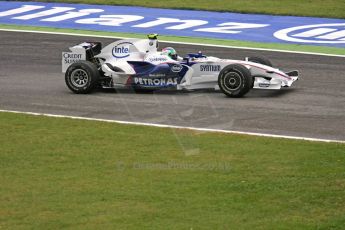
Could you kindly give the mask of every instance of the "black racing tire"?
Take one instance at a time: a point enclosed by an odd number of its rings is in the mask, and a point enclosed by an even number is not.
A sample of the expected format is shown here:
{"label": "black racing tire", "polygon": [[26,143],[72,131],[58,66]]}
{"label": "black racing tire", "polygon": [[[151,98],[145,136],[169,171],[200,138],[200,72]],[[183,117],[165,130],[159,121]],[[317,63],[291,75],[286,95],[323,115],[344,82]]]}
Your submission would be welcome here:
{"label": "black racing tire", "polygon": [[244,96],[252,87],[253,83],[253,79],[250,72],[245,66],[238,64],[230,64],[222,69],[218,76],[218,84],[220,89],[223,93],[229,97],[238,98]]}
{"label": "black racing tire", "polygon": [[[264,57],[252,56],[254,57],[250,57],[249,56],[248,61],[261,64],[268,66],[273,67],[273,66],[270,60]],[[253,79],[253,83],[251,87],[252,88],[254,87],[254,83],[255,79]]]}
{"label": "black racing tire", "polygon": [[261,64],[268,66],[273,67],[273,66],[270,60],[264,57],[260,57],[252,56],[254,57],[250,57],[249,56],[248,61]]}
{"label": "black racing tire", "polygon": [[84,94],[91,93],[97,86],[100,76],[100,75],[99,71],[94,63],[87,61],[79,61],[69,66],[65,74],[65,80],[66,84],[71,91],[77,94]]}

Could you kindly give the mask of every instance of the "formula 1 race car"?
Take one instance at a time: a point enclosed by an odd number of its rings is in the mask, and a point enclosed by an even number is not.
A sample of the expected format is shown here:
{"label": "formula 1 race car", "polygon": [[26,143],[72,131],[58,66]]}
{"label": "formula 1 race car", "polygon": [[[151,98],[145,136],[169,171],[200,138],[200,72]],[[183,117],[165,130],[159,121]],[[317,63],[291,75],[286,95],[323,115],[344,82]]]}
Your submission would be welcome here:
{"label": "formula 1 race car", "polygon": [[159,53],[158,46],[157,34],[150,34],[147,39],[131,39],[121,40],[111,43],[102,49],[102,44],[98,42],[85,42],[70,48],[71,52],[62,52],[62,70],[65,74],[65,81],[69,89],[75,93],[89,93],[97,87],[108,88],[129,87],[137,91],[151,91],[164,88],[173,88],[178,90],[211,89],[220,90],[226,95],[230,97],[240,97],[244,95],[252,88],[259,89],[279,89],[282,87],[290,87],[294,81],[298,80],[298,71],[283,72],[278,69],[272,67],[271,62],[265,58],[259,57],[249,57],[244,60],[221,59],[214,57],[209,57],[204,55],[200,52],[193,54],[189,54],[184,58],[178,57],[173,48],[168,48]]}

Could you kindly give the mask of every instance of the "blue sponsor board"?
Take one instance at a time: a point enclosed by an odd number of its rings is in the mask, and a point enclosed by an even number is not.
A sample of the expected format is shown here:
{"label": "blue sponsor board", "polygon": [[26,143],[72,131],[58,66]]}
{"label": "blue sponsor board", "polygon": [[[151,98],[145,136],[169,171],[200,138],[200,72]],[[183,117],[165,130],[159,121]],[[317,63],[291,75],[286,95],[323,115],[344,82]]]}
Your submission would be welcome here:
{"label": "blue sponsor board", "polygon": [[115,32],[140,33],[146,34],[151,33],[158,33],[164,35],[186,36],[237,40],[259,42],[302,44],[320,45],[327,46],[345,47],[345,20],[341,19],[316,18],[308,17],[275,16],[254,14],[222,13],[216,12],[160,9],[137,7],[92,5],[80,4],[47,3],[35,2],[18,2],[0,1],[0,24],[8,24],[38,26],[45,26],[58,28],[81,29]]}

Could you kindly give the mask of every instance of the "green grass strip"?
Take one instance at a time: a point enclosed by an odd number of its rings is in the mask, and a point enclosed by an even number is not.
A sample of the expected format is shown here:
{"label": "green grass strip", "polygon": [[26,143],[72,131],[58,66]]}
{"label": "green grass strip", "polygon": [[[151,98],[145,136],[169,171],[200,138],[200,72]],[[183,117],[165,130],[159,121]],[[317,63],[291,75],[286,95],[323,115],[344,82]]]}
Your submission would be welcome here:
{"label": "green grass strip", "polygon": [[[195,0],[191,1],[179,0],[152,1],[134,0],[130,1],[126,0],[53,0],[47,0],[44,2],[54,2],[77,3],[95,4],[114,5],[118,5],[139,6],[161,8],[180,9],[203,10],[226,12],[255,13],[277,15],[313,16],[316,17],[341,18],[345,18],[345,1],[341,0],[298,0],[300,1],[292,0],[282,0],[278,1],[274,0],[245,0],[247,1],[239,0],[233,0],[229,1],[223,0],[215,0],[211,1],[207,0]],[[41,2],[45,0],[38,0]]]}
{"label": "green grass strip", "polygon": [[[324,46],[318,46],[291,44],[268,43],[246,42],[247,41],[229,40],[201,38],[188,37],[168,36],[162,35],[158,37],[160,40],[193,43],[198,43],[216,45],[220,45],[238,47],[258,48],[291,51],[304,52],[317,53],[328,54],[341,55],[345,55],[345,48],[328,47]],[[146,34],[121,33],[111,32],[106,32],[87,30],[63,29],[47,27],[20,26],[16,25],[10,25],[0,24],[0,29],[11,29],[24,30],[45,31],[50,32],[69,33],[90,35],[99,36],[129,37],[132,38],[147,38]]]}
{"label": "green grass strip", "polygon": [[293,140],[179,130],[60,118],[54,118],[6,113],[0,113],[0,225],[1,229],[215,229],[269,229],[341,229],[345,223],[345,144],[323,143]]}

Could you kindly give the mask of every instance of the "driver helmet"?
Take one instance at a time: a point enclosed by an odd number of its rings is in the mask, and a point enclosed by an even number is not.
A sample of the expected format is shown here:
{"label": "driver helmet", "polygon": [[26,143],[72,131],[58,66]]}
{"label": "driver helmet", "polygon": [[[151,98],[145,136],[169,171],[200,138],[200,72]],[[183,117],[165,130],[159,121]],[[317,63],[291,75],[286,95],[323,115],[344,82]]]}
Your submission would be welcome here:
{"label": "driver helmet", "polygon": [[170,57],[171,59],[176,60],[177,60],[177,53],[174,48],[171,47],[167,47],[162,49],[162,53],[160,54],[165,55],[166,55]]}

